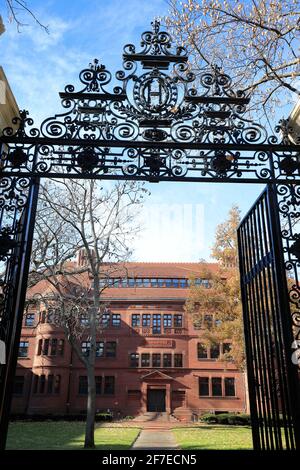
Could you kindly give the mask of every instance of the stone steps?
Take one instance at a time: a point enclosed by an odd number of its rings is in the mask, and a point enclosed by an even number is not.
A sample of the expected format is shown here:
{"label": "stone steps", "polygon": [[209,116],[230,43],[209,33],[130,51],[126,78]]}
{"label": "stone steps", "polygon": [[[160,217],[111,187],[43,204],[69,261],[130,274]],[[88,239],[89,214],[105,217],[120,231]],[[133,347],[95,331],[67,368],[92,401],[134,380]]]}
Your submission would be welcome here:
{"label": "stone steps", "polygon": [[178,421],[174,416],[169,414],[170,413],[162,412],[147,412],[143,414],[138,416],[131,421],[136,422],[147,422],[160,423],[167,422],[165,423],[174,422],[178,422]]}

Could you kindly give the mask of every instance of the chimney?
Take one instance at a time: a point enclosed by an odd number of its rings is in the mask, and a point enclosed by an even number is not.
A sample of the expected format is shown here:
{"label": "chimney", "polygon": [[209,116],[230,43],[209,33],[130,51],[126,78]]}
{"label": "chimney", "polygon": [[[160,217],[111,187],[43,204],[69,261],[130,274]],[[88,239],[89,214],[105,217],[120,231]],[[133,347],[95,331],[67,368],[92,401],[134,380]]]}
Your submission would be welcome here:
{"label": "chimney", "polygon": [[[77,260],[77,265],[83,267],[83,266],[87,266],[89,264],[86,252],[87,251],[83,248],[82,248],[78,251]],[[90,250],[93,256],[94,257],[95,257],[95,253],[93,249]]]}

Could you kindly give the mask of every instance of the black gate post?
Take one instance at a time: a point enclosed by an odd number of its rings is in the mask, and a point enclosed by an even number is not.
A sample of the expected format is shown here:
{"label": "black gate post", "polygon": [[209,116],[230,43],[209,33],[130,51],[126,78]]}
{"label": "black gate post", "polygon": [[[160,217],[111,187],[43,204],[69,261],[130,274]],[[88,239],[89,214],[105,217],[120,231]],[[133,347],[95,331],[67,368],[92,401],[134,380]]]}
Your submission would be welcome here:
{"label": "black gate post", "polygon": [[0,450],[4,450],[6,443],[13,389],[14,378],[17,362],[18,352],[21,333],[23,316],[31,253],[38,198],[39,186],[39,179],[34,177],[31,181],[26,204],[19,222],[20,226],[19,235],[17,238],[17,245],[13,253],[9,262],[8,289],[9,289],[7,307],[5,315],[8,320],[8,324],[7,333],[5,338],[6,348],[6,364],[2,366],[1,374],[0,393]]}
{"label": "black gate post", "polygon": [[294,340],[292,318],[287,280],[287,273],[285,268],[283,244],[282,241],[282,230],[279,212],[279,205],[277,193],[277,186],[274,184],[268,186],[268,203],[271,231],[273,239],[274,261],[277,280],[279,288],[279,307],[282,314],[281,321],[283,333],[282,337],[284,343],[286,372],[287,386],[287,390],[289,397],[291,418],[296,449],[300,451],[300,378],[297,365],[292,363],[292,344]]}
{"label": "black gate post", "polygon": [[241,294],[243,309],[243,320],[244,334],[246,358],[246,364],[248,387],[251,421],[253,446],[254,450],[260,449],[260,442],[259,423],[256,402],[255,377],[253,367],[253,360],[254,362],[253,351],[251,341],[251,337],[249,333],[251,330],[251,324],[247,307],[248,305],[247,293],[242,284],[246,275],[245,268],[245,264],[240,260],[245,259],[246,253],[243,251],[244,243],[240,229],[237,233],[238,241],[238,248],[239,262],[241,286]]}
{"label": "black gate post", "polygon": [[283,235],[279,213],[279,206],[276,184],[269,184],[242,221],[238,229],[239,264],[240,268],[248,378],[249,378],[249,396],[251,412],[253,444],[255,450],[291,450],[300,449],[300,402],[298,368],[292,361],[293,328],[282,239]]}

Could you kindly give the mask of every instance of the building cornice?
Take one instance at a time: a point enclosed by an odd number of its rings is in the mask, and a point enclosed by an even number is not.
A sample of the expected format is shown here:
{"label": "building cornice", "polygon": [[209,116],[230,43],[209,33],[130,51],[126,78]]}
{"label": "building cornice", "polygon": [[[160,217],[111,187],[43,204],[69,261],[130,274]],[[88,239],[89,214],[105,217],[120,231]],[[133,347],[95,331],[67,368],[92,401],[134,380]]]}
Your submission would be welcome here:
{"label": "building cornice", "polygon": [[5,27],[3,23],[3,21],[1,15],[0,16],[0,35],[4,33],[5,31]]}
{"label": "building cornice", "polygon": [[7,127],[12,126],[12,119],[17,116],[19,116],[19,111],[17,103],[10,86],[4,71],[0,65],[0,87],[1,85],[0,92],[0,129]]}
{"label": "building cornice", "polygon": [[297,143],[297,139],[299,139],[300,137],[300,99],[299,99],[293,109],[289,117],[289,125],[290,129],[289,136],[293,143]]}

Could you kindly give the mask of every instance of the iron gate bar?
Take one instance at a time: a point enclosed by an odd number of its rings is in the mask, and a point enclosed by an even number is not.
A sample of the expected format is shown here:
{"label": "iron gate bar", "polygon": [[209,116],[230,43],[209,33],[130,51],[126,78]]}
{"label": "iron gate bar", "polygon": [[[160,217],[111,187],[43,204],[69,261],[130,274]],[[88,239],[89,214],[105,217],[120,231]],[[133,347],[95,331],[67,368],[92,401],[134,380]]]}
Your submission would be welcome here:
{"label": "iron gate bar", "polygon": [[224,143],[220,142],[216,143],[192,142],[180,142],[164,141],[160,142],[150,141],[103,140],[85,139],[68,138],[26,137],[20,138],[13,136],[1,135],[0,141],[7,144],[11,143],[14,144],[20,143],[34,145],[44,145],[48,144],[55,145],[71,145],[83,147],[88,147],[92,146],[104,148],[114,148],[163,149],[161,148],[170,149],[197,150],[221,150],[229,151],[229,150],[262,151],[272,152],[281,151],[300,152],[300,144],[280,143],[275,144],[269,143],[257,144],[242,142],[244,143]]}
{"label": "iron gate bar", "polygon": [[[277,297],[273,287],[278,281],[274,279],[275,275],[274,271],[269,265],[268,268],[268,274],[270,281],[269,286],[271,293],[270,298],[273,303],[271,311],[272,321],[275,332],[274,336],[278,340],[274,342],[277,354],[278,365],[274,363],[274,372],[279,370],[279,396],[284,397],[287,391],[284,374],[281,373],[285,365],[282,360],[283,356],[285,353],[281,339],[280,328],[280,321],[275,313],[276,312],[280,313],[279,307],[277,304]],[[289,436],[287,436],[287,427],[292,425],[290,417],[290,411],[287,409],[285,400],[280,404],[285,410],[282,417],[284,425],[285,441],[289,448]],[[279,404],[277,400],[275,410],[277,416],[277,422],[280,439],[280,444],[282,448],[281,429],[279,412]],[[269,221],[269,208],[266,204],[266,212]],[[277,391],[275,385],[273,388],[275,394]],[[266,226],[263,233],[267,234]],[[276,383],[276,377],[274,377],[274,384]],[[268,240],[265,237],[265,242]],[[272,352],[272,346],[270,350]]]}
{"label": "iron gate bar", "polygon": [[292,450],[298,448],[300,444],[299,400],[298,375],[297,370],[288,356],[293,338],[292,329],[292,324],[281,240],[281,230],[278,212],[278,203],[275,185],[268,185],[241,223],[238,232],[238,238],[245,335],[251,416],[253,420],[253,440],[254,448],[267,450],[282,449]]}
{"label": "iron gate bar", "polygon": [[288,408],[288,419],[290,438],[293,443],[293,448],[300,449],[300,406],[299,383],[299,377],[297,369],[290,359],[287,355],[290,351],[293,340],[293,329],[292,320],[285,267],[283,255],[283,249],[281,228],[278,207],[277,190],[275,185],[271,185],[269,189],[270,196],[268,200],[268,207],[270,224],[273,229],[271,232],[274,249],[274,266],[275,264],[274,277],[276,269],[276,279],[280,292],[277,298],[279,305],[279,311],[284,313],[278,317],[278,321],[282,334],[282,344],[283,350],[281,358],[285,368],[280,371],[286,370],[286,375],[283,373],[284,383],[289,399],[282,404]]}
{"label": "iron gate bar", "polygon": [[0,451],[5,449],[8,427],[14,380],[17,363],[19,344],[21,332],[29,269],[30,260],[38,199],[39,185],[39,179],[33,179],[31,182],[27,201],[20,220],[20,226],[16,238],[18,243],[10,257],[8,268],[10,272],[10,281],[7,286],[9,291],[7,298],[8,304],[6,312],[11,314],[1,319],[1,330],[6,329],[6,364],[1,366],[0,408],[1,412],[0,427]]}
{"label": "iron gate bar", "polygon": [[[274,426],[275,440],[275,446],[271,448],[282,448],[282,442],[280,422],[278,396],[275,387],[270,387],[271,400],[271,426]],[[268,286],[265,269],[263,269],[259,272],[260,282],[260,290],[262,298],[265,304],[265,308],[263,312],[263,322],[266,317],[266,321],[263,327],[263,331],[271,331],[271,326],[270,319],[268,313],[274,311],[274,308],[269,306],[269,300],[272,300],[272,295],[268,298],[267,292]],[[262,204],[260,200],[257,207],[257,219],[256,236],[258,236],[260,251],[260,257],[264,255],[262,254],[269,249],[266,243],[266,228],[263,224],[265,219],[263,218]],[[274,358],[272,354],[267,354],[268,366],[268,373],[271,378],[271,383],[275,383],[276,379],[275,375],[276,365],[274,362]],[[268,251],[268,263],[266,263],[264,267],[268,269],[273,261],[272,254]],[[270,336],[267,336],[268,342],[267,347],[268,351],[272,351],[272,344]],[[275,416],[272,415],[272,410],[276,410],[274,412]]]}

